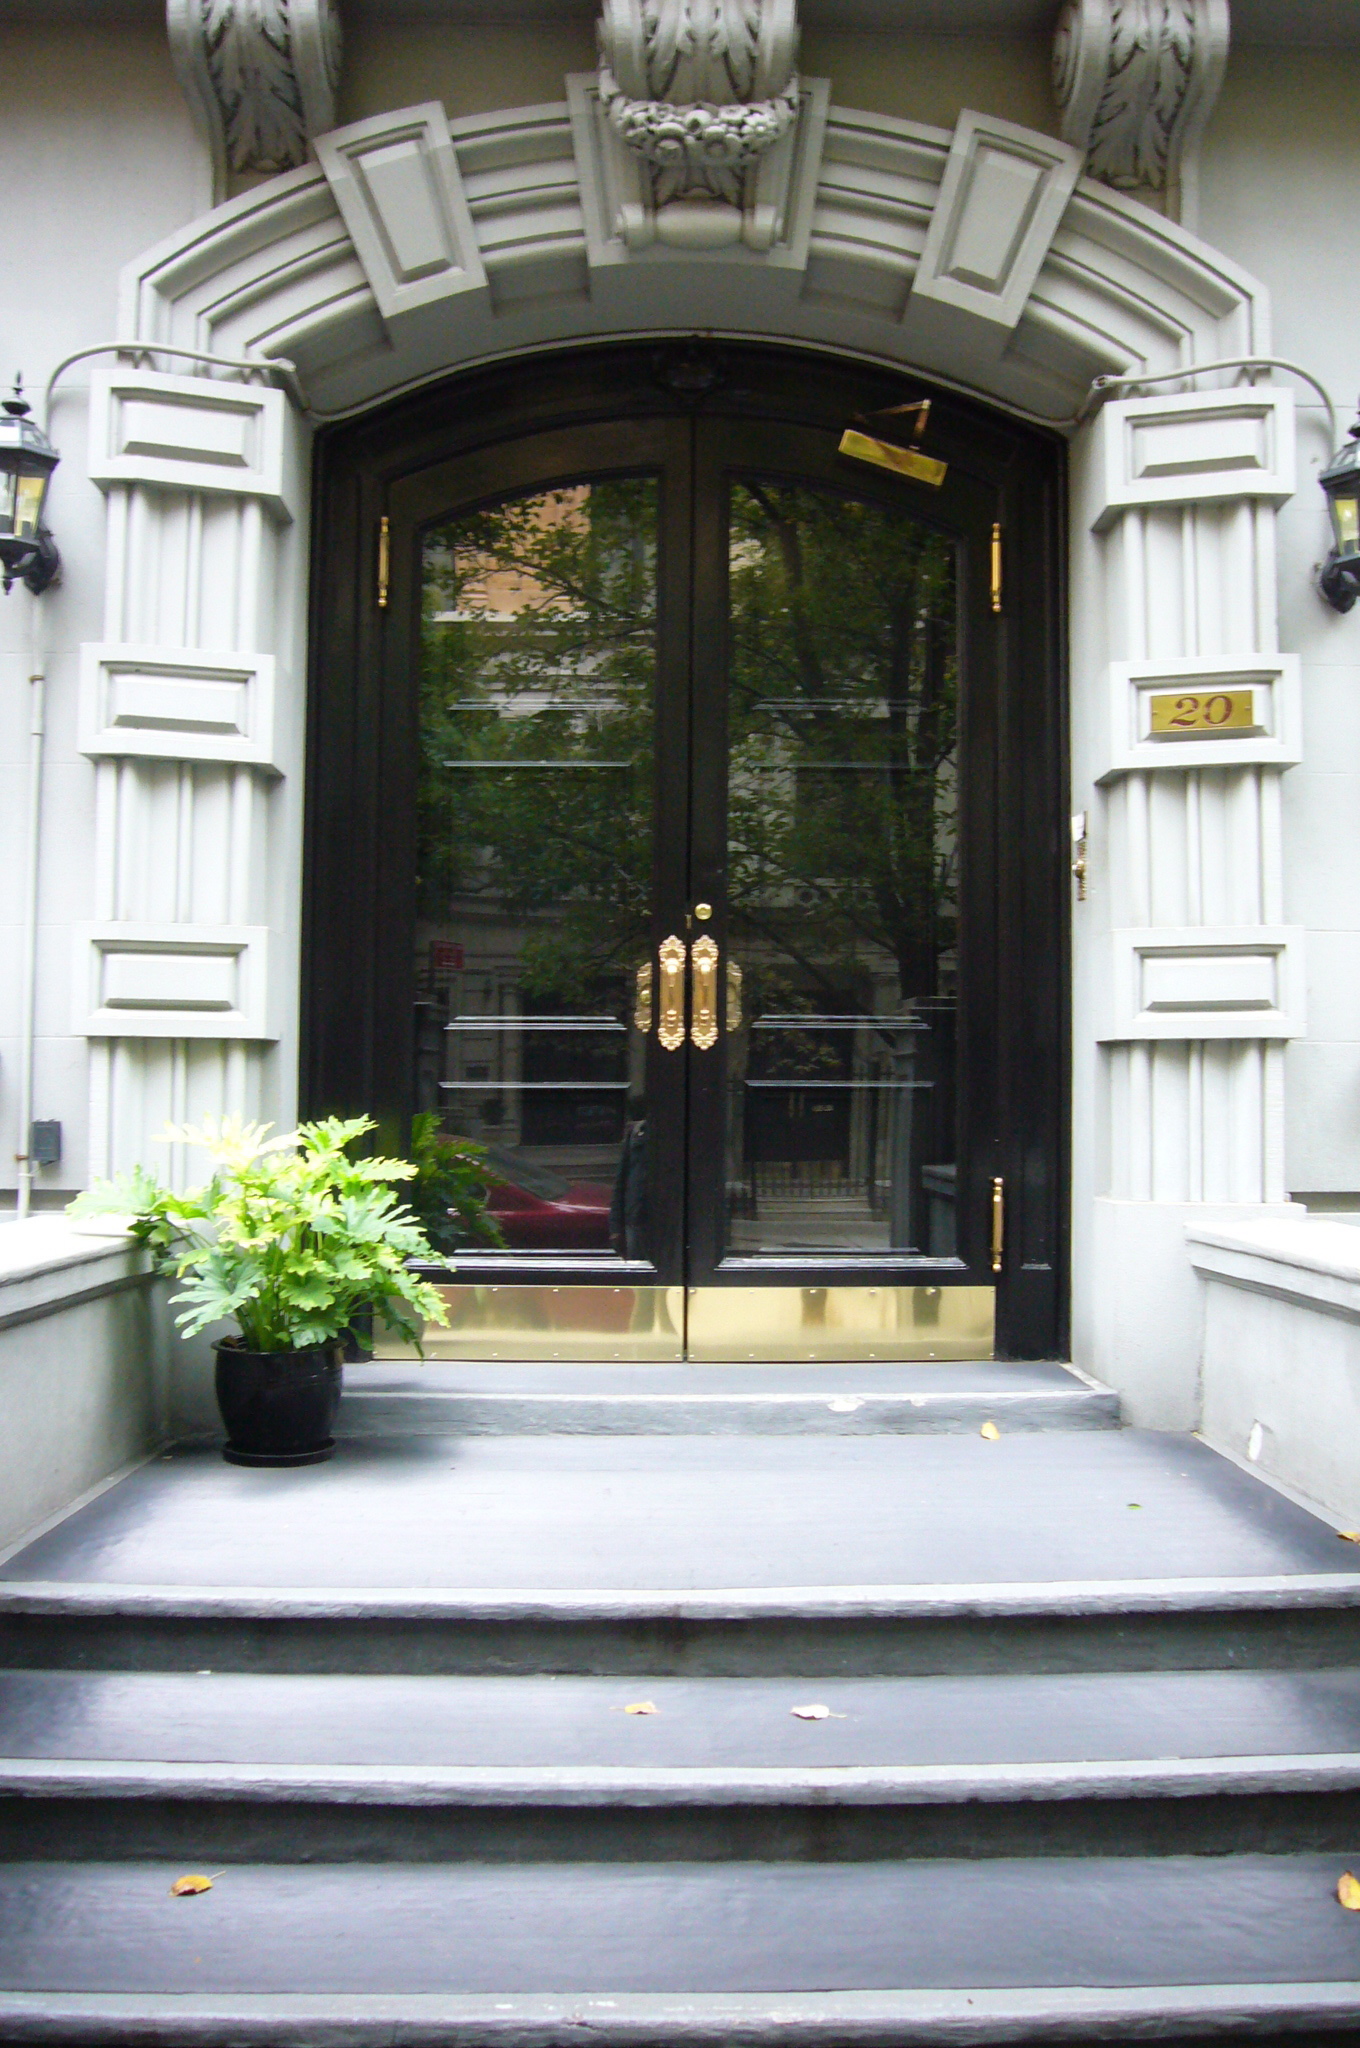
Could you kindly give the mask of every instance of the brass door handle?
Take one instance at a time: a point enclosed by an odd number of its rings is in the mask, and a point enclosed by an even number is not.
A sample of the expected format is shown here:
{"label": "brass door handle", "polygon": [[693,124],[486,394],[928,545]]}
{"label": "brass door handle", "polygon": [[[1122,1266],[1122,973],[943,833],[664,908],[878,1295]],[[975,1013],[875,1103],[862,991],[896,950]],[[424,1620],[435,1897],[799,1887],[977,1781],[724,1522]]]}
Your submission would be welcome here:
{"label": "brass door handle", "polygon": [[741,1027],[743,1019],[742,997],[743,989],[743,971],[739,963],[729,957],[726,968],[726,1027],[729,1032],[737,1030]]}
{"label": "brass door handle", "polygon": [[991,1184],[991,1266],[993,1273],[999,1273],[1003,1270],[1005,1223],[1005,1209],[1004,1180],[1000,1177],[993,1177]]}
{"label": "brass door handle", "polygon": [[719,948],[712,938],[706,935],[696,941],[692,949],[692,1016],[691,1039],[698,1050],[711,1050],[718,1040],[718,978]]}
{"label": "brass door handle", "polygon": [[660,968],[660,1019],[658,1029],[658,1040],[663,1049],[674,1052],[683,1046],[685,1034],[684,1007],[684,973],[687,954],[685,943],[673,934],[660,944],[658,956]]}
{"label": "brass door handle", "polygon": [[653,970],[650,961],[644,961],[636,970],[635,1004],[633,1021],[636,1030],[644,1036],[651,1032],[653,1017]]}

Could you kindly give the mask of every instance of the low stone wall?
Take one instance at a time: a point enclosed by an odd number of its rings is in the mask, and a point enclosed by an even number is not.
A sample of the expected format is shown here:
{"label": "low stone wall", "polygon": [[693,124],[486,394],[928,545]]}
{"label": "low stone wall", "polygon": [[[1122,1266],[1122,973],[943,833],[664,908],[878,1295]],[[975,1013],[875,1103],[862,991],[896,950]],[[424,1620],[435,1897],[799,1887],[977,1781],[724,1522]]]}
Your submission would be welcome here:
{"label": "low stone wall", "polygon": [[168,1332],[162,1293],[148,1271],[146,1255],[126,1237],[99,1236],[75,1230],[64,1218],[40,1217],[0,1227],[0,1551],[151,1448],[167,1434]]}
{"label": "low stone wall", "polygon": [[1299,1494],[1345,1526],[1360,1528],[1360,1229],[1340,1222],[1303,1218],[1233,1226],[1190,1224],[1186,1232],[1191,1263],[1205,1285],[1200,1428],[1206,1440]]}

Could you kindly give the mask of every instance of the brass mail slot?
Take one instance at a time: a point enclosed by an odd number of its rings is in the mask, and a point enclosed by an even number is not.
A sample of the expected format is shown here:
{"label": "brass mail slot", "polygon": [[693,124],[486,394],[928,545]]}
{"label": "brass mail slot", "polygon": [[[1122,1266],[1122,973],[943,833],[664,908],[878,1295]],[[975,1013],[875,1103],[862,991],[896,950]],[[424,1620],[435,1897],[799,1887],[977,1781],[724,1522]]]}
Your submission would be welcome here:
{"label": "brass mail slot", "polygon": [[1254,690],[1246,689],[1199,693],[1175,693],[1155,694],[1150,697],[1150,736],[1155,739],[1239,737],[1260,735],[1264,729],[1255,722]]}
{"label": "brass mail slot", "polygon": [[937,488],[944,482],[949,467],[945,462],[852,429],[843,432],[838,452],[853,459],[873,464]]}

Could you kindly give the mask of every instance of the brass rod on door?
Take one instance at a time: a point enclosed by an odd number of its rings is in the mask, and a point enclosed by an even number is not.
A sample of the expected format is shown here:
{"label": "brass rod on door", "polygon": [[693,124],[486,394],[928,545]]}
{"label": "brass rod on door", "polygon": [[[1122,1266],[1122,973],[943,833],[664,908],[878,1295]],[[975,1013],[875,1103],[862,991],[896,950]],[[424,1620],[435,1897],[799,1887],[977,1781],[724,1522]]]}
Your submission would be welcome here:
{"label": "brass rod on door", "polygon": [[991,611],[999,615],[1003,608],[1003,535],[1000,523],[994,523],[992,530],[991,549]]}
{"label": "brass rod on door", "polygon": [[991,1184],[991,1268],[994,1273],[999,1273],[1003,1270],[1005,1226],[1005,1210],[1004,1181],[1002,1177],[993,1177]]}
{"label": "brass rod on door", "polygon": [[385,514],[380,517],[378,540],[377,575],[377,604],[380,609],[388,609],[390,570],[390,518]]}
{"label": "brass rod on door", "polygon": [[712,938],[706,935],[695,942],[691,952],[692,968],[692,1042],[697,1049],[704,1051],[712,1049],[718,1039],[718,976],[719,948]]}
{"label": "brass rod on door", "polygon": [[679,1050],[685,1042],[685,1002],[684,979],[687,950],[685,943],[677,936],[671,935],[659,946],[660,984],[660,1018],[657,1037],[662,1048],[671,1052]]}

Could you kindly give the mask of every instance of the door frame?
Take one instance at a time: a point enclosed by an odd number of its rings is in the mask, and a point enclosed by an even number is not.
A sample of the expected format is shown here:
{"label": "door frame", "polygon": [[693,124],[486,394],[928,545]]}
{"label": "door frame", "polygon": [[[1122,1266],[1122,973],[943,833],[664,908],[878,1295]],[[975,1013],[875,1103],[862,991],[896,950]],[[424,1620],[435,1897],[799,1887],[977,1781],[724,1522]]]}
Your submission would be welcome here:
{"label": "door frame", "polygon": [[[410,1055],[406,1007],[381,998],[373,939],[383,920],[408,914],[394,896],[414,821],[393,813],[383,794],[393,745],[410,744],[382,686],[384,637],[402,617],[412,563],[393,559],[387,610],[377,605],[378,527],[395,491],[447,464],[530,434],[705,413],[829,428],[912,397],[932,397],[930,449],[993,495],[1005,541],[1004,609],[998,618],[999,722],[995,737],[998,816],[1014,820],[1021,859],[995,847],[997,1013],[1030,1017],[1024,1047],[1016,1031],[996,1062],[996,1166],[1007,1187],[1007,1255],[997,1299],[998,1356],[1062,1356],[1067,1352],[1070,1052],[1066,675],[1063,655],[1065,451],[1060,439],[930,385],[930,380],[803,349],[754,344],[632,344],[530,358],[463,375],[322,433],[317,443],[304,901],[301,1091],[305,1113],[374,1111],[379,1074],[399,1072]],[[620,1276],[620,1261],[574,1257],[569,1269],[535,1270],[535,1278],[561,1285]],[[940,1261],[902,1260],[899,1278],[952,1284]],[[401,1148],[404,1137],[393,1109],[377,1103],[383,1145]],[[747,1262],[712,1276],[719,1284],[748,1285],[758,1276]],[[798,1271],[760,1262],[759,1277],[797,1281]]]}

